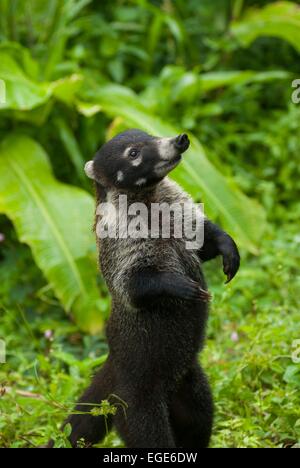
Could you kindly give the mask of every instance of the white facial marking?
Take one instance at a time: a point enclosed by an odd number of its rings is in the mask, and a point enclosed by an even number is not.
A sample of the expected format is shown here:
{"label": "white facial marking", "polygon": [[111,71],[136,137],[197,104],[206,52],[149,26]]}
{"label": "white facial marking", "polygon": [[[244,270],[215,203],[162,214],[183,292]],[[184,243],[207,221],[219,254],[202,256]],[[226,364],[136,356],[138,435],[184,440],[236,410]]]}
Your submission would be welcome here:
{"label": "white facial marking", "polygon": [[118,171],[117,176],[117,180],[118,182],[122,182],[124,179],[124,173],[122,171]]}
{"label": "white facial marking", "polygon": [[143,159],[141,153],[137,158],[133,159],[129,159],[129,158],[129,154],[132,149],[135,149],[132,147],[128,147],[130,148],[127,148],[124,154],[125,157],[128,158],[131,165],[135,167],[137,167],[142,163]]}
{"label": "white facial marking", "polygon": [[94,170],[94,162],[92,161],[88,161],[85,166],[84,170],[86,174],[89,178],[94,180],[95,179]]}
{"label": "white facial marking", "polygon": [[145,178],[142,178],[138,179],[135,183],[135,185],[139,186],[144,185],[147,181],[147,179]]}
{"label": "white facial marking", "polygon": [[163,160],[167,161],[171,159],[175,156],[176,152],[174,144],[174,138],[162,138],[157,141],[158,147],[158,151],[161,158]]}
{"label": "white facial marking", "polygon": [[132,166],[137,167],[141,164],[143,160],[142,155],[140,155],[135,159],[130,161],[132,165]]}

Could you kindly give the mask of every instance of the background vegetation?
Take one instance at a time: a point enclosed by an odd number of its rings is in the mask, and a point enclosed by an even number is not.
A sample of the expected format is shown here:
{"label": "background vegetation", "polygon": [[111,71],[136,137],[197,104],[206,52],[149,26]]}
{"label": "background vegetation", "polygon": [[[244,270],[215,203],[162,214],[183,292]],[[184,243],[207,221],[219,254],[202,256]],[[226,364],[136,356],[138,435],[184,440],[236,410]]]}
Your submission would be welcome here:
{"label": "background vegetation", "polygon": [[[109,298],[101,276],[97,273],[95,244],[91,230],[93,214],[93,197],[90,184],[84,177],[83,166],[105,140],[124,128],[139,127],[154,134],[171,135],[184,130],[191,134],[192,146],[183,164],[173,175],[197,200],[202,200],[210,217],[224,226],[239,242],[243,259],[240,273],[233,283],[225,287],[219,260],[206,265],[206,274],[214,295],[209,324],[207,344],[202,359],[214,389],[216,412],[213,447],[292,447],[300,443],[300,365],[292,362],[293,341],[300,338],[299,303],[299,254],[300,106],[292,103],[292,81],[300,76],[300,9],[297,2],[276,2],[261,0],[131,0],[124,1],[60,0],[0,0],[0,78],[6,83],[6,102],[0,106],[0,336],[7,344],[7,364],[0,364],[0,447],[35,447],[54,437],[57,447],[67,446],[66,435],[59,432],[59,425],[96,367],[104,361],[107,349],[102,329],[109,310]],[[107,447],[122,446],[122,442],[113,432],[102,445]]]}

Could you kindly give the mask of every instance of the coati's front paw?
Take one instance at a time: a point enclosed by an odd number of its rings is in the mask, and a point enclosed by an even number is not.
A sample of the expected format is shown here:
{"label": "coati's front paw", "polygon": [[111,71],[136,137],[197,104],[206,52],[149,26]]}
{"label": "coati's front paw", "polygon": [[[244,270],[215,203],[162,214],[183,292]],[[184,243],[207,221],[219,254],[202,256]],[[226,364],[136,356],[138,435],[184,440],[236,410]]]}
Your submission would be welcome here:
{"label": "coati's front paw", "polygon": [[240,266],[240,256],[236,245],[234,241],[229,236],[225,236],[227,237],[221,241],[219,246],[220,252],[223,258],[223,269],[224,273],[227,277],[227,280],[225,284],[229,283],[233,279],[237,272]]}

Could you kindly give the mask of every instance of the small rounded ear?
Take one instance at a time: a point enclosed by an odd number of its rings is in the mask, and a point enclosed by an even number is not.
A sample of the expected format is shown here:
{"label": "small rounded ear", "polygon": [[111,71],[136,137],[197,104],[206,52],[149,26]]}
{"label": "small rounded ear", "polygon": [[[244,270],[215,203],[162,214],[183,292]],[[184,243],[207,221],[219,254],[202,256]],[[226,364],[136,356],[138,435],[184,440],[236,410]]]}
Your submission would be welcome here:
{"label": "small rounded ear", "polygon": [[92,160],[86,163],[84,170],[87,176],[91,179],[95,180],[94,167],[94,161]]}

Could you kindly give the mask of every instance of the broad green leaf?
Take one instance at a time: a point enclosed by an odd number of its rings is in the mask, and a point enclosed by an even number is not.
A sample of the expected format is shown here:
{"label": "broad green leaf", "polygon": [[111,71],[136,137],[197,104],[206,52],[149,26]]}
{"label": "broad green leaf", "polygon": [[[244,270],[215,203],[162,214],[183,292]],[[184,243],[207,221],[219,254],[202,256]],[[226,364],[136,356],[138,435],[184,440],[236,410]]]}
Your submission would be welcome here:
{"label": "broad green leaf", "polygon": [[241,86],[256,83],[265,83],[275,80],[286,80],[290,79],[291,74],[281,70],[275,70],[263,72],[259,72],[251,70],[242,70],[220,71],[205,73],[200,73],[196,71],[188,71],[182,66],[167,65],[162,71],[159,77],[152,82],[140,95],[145,106],[150,106],[155,114],[160,108],[171,109],[172,103],[194,103],[196,99],[201,98],[208,93],[217,89],[237,86]]}
{"label": "broad green leaf", "polygon": [[51,95],[51,88],[45,84],[36,83],[27,77],[23,71],[15,61],[6,53],[0,51],[0,78],[4,81],[6,89],[6,101],[4,104],[0,104],[0,109],[29,110],[46,102]]}
{"label": "broad green leaf", "polygon": [[15,60],[21,67],[24,71],[27,76],[33,79],[37,79],[39,75],[40,69],[39,63],[33,59],[30,49],[23,46],[17,42],[6,41],[0,42],[0,52],[5,53]]}
{"label": "broad green leaf", "polygon": [[67,312],[72,314],[79,325],[83,330],[95,333],[101,329],[103,321],[103,312],[96,281],[97,274],[95,258],[93,253],[94,241],[91,231],[94,207],[94,203],[92,197],[81,189],[71,187],[56,181],[51,172],[51,168],[47,156],[41,147],[34,141],[24,136],[12,134],[0,145],[0,168],[1,178],[0,201],[0,211],[8,216],[14,224],[18,235],[21,241],[29,245],[37,264],[43,272],[55,294],[62,304]]}
{"label": "broad green leaf", "polygon": [[243,85],[260,82],[263,83],[275,80],[281,80],[288,79],[290,75],[288,72],[278,70],[278,71],[259,72],[248,70],[244,71],[222,71],[199,74],[189,72],[184,74],[181,79],[177,80],[175,87],[170,89],[170,99],[179,103],[183,99],[186,101],[192,102],[198,97],[213,90],[232,86]]}
{"label": "broad green leaf", "polygon": [[294,3],[282,1],[270,4],[261,9],[249,10],[242,20],[234,22],[231,27],[232,32],[243,45],[247,46],[250,44],[257,38],[261,36],[271,36],[280,38],[289,42],[296,50],[300,51],[300,11],[299,6]]}
{"label": "broad green leaf", "polygon": [[[235,236],[240,244],[253,253],[257,253],[259,241],[265,226],[265,215],[263,209],[254,201],[243,195],[233,183],[224,178],[220,172],[213,166],[207,158],[203,148],[199,141],[192,135],[190,135],[191,145],[180,166],[172,175],[196,200],[201,200],[205,203],[206,211],[209,215],[218,215],[227,229]],[[123,118],[126,126],[140,128],[152,134],[162,136],[169,136],[178,134],[181,130],[150,114],[148,110],[143,106],[136,95],[127,88],[113,85],[106,85],[94,96],[94,101],[90,107],[95,111],[101,109],[111,116]],[[87,103],[78,103],[78,109],[88,115],[89,113]]]}
{"label": "broad green leaf", "polygon": [[49,86],[53,96],[58,100],[62,101],[66,104],[72,104],[75,96],[82,84],[83,79],[80,75],[76,74],[71,75],[63,78],[59,80],[53,82],[49,84]]}
{"label": "broad green leaf", "polygon": [[199,78],[199,82],[203,91],[210,91],[221,87],[245,84],[259,82],[266,82],[274,80],[286,79],[290,76],[288,72],[278,70],[263,72],[258,72],[248,70],[250,71],[234,71],[214,72],[202,74]]}
{"label": "broad green leaf", "polygon": [[0,49],[0,79],[4,81],[6,90],[6,101],[0,105],[0,109],[8,109],[26,111],[33,109],[46,103],[52,96],[68,104],[71,103],[76,92],[81,84],[81,76],[75,75],[50,83],[44,83],[33,81],[24,71],[9,53]]}

